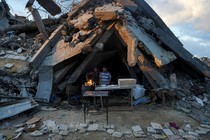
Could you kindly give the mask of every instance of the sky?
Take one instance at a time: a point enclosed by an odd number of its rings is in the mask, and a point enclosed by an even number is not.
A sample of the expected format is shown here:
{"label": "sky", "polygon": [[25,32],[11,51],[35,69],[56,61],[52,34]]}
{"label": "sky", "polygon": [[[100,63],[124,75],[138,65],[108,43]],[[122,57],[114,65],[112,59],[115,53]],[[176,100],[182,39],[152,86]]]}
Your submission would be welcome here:
{"label": "sky", "polygon": [[[202,57],[205,56],[210,57],[210,25],[209,27],[210,19],[210,0],[145,0],[157,13],[163,20],[172,31],[179,39],[183,44],[186,49],[194,55],[198,57]],[[29,16],[30,14],[26,8],[25,10],[25,4],[26,4],[28,0],[6,0],[8,4],[9,4],[11,8],[11,12],[16,14],[25,16]],[[48,14],[40,11],[42,15],[42,17],[46,17]],[[36,3],[36,7],[40,7],[37,5]]]}

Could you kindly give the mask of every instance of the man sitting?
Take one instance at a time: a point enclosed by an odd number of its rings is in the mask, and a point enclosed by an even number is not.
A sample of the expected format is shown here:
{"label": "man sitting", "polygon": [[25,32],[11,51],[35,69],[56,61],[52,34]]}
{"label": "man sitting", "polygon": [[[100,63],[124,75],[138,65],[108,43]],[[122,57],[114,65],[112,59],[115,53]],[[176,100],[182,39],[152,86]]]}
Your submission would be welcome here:
{"label": "man sitting", "polygon": [[106,68],[104,65],[103,70],[104,71],[100,72],[99,79],[99,84],[102,85],[106,85],[110,84],[111,80],[111,74],[108,72],[107,67]]}

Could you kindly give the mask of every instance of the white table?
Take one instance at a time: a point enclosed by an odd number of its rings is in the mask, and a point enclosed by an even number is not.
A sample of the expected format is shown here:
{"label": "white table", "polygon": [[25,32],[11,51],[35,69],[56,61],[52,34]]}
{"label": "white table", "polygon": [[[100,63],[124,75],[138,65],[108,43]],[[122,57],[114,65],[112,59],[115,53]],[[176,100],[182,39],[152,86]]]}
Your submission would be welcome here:
{"label": "white table", "polygon": [[130,98],[131,102],[131,107],[133,110],[133,104],[132,89],[135,87],[133,86],[128,86],[124,87],[126,86],[122,87],[121,87],[117,85],[109,85],[105,86],[97,86],[95,89],[95,90],[100,91],[106,91],[117,90],[121,90],[126,89],[130,90],[130,97],[131,99]]}

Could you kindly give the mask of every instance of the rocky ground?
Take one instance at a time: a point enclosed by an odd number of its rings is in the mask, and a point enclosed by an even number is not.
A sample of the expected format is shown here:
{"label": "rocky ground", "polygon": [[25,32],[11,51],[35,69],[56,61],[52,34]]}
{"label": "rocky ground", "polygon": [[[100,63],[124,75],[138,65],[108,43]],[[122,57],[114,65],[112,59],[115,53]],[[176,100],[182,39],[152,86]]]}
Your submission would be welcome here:
{"label": "rocky ground", "polygon": [[10,139],[14,138],[16,135],[20,134],[19,138],[16,139],[26,140],[51,139],[51,140],[72,139],[100,139],[104,140],[109,139],[138,139],[136,138],[145,139],[208,139],[210,136],[208,132],[210,132],[210,125],[201,125],[204,124],[194,120],[184,113],[174,109],[170,107],[166,107],[161,105],[155,105],[148,104],[146,105],[142,105],[135,107],[134,111],[109,111],[109,125],[106,124],[106,120],[105,113],[95,114],[89,114],[88,116],[87,123],[84,123],[83,116],[83,110],[78,109],[74,110],[67,110],[51,108],[42,107],[37,110],[33,110],[28,116],[26,113],[21,114],[18,116],[2,121],[0,125],[0,133],[6,137],[4,138]]}

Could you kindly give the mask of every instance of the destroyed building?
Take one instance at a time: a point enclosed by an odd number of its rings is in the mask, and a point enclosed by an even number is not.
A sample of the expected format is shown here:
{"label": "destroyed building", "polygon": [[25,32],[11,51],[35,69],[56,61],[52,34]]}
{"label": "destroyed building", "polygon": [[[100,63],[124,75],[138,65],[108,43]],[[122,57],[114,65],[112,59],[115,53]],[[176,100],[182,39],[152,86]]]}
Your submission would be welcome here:
{"label": "destroyed building", "polygon": [[[142,84],[148,91],[169,90],[174,88],[172,84],[171,74],[176,73],[178,90],[174,95],[178,97],[190,94],[197,95],[205,93],[206,89],[205,80],[210,78],[210,68],[200,60],[196,58],[185,49],[182,44],[161,19],[144,0],[83,0],[71,9],[65,22],[54,30],[46,41],[41,44],[38,42],[35,47],[32,42],[29,46],[29,51],[36,50],[33,52],[18,55],[18,53],[13,51],[7,51],[1,50],[1,78],[0,76],[2,93],[8,95],[16,93],[26,97],[33,96],[37,101],[50,102],[51,97],[55,95],[57,96],[64,94],[71,96],[75,95],[81,91],[81,87],[85,82],[84,77],[85,73],[97,66],[107,65],[112,76],[113,83],[117,83],[117,79],[121,77],[126,78],[135,78],[138,84]],[[24,34],[20,34],[17,40],[24,38]],[[15,45],[16,49],[22,48],[17,42]],[[17,66],[21,63],[24,64],[19,67]],[[2,87],[10,87],[8,90]],[[11,47],[14,43],[9,45]],[[5,84],[10,86],[3,86]]]}

